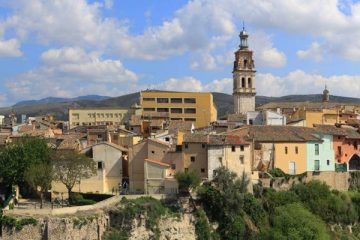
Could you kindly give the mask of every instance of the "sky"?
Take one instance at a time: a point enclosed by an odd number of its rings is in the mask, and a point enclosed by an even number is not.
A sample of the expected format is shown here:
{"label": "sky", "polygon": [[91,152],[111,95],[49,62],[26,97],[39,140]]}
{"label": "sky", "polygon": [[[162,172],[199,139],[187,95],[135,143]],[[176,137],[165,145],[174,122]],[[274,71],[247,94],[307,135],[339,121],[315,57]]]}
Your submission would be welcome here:
{"label": "sky", "polygon": [[360,97],[360,2],[348,0],[178,0],[27,0],[0,0],[0,106],[8,106],[22,100],[37,99],[48,97],[73,97],[94,94],[108,96],[117,96],[147,89],[157,89],[183,91],[204,91],[232,93],[232,69],[234,58],[234,52],[238,49],[240,32],[244,21],[246,30],[249,34],[249,44],[255,55],[257,95],[280,96],[294,94],[317,94],[322,92],[326,84],[332,95]]}

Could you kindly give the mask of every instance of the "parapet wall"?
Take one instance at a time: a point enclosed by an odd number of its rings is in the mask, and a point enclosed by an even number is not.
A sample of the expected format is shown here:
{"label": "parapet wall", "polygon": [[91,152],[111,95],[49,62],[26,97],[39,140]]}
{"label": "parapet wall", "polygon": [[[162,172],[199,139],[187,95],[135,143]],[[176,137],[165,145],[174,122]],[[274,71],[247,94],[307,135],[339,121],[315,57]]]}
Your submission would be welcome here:
{"label": "parapet wall", "polygon": [[298,176],[291,177],[288,179],[284,178],[284,177],[272,179],[268,178],[264,179],[260,179],[264,187],[270,187],[278,191],[284,191],[289,190],[292,186],[296,184],[308,182],[312,180],[318,180],[327,184],[332,189],[340,191],[347,191],[349,188],[349,179],[350,177],[349,172],[320,172],[316,173],[312,172],[308,172],[304,177]]}

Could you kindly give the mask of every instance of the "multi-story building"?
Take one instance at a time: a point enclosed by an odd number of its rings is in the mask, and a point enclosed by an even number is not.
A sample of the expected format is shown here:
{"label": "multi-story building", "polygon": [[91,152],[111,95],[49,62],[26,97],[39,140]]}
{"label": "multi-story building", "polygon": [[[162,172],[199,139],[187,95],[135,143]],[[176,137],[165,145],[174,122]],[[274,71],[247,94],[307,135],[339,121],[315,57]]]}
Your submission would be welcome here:
{"label": "multi-story building", "polygon": [[97,108],[69,108],[69,128],[73,128],[77,126],[88,126],[109,125],[122,125],[126,123],[130,118],[132,114],[140,114],[141,109],[133,108]]}
{"label": "multi-story building", "polygon": [[193,122],[196,128],[208,126],[217,119],[217,109],[213,101],[213,95],[210,93],[186,92],[178,92],[156,91],[149,90],[140,92],[140,104],[143,111],[143,117],[150,117],[156,113],[164,113],[169,120],[181,120]]}

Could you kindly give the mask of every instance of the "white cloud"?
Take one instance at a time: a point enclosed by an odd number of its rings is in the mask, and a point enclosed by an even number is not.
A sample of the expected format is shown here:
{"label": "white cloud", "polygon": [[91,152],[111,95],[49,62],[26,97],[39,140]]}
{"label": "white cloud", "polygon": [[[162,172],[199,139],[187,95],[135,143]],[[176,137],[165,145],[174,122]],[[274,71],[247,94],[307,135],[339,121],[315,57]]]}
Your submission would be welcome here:
{"label": "white cloud", "polygon": [[22,53],[20,49],[20,45],[17,39],[11,39],[9,40],[5,40],[1,41],[0,39],[0,57],[17,57],[22,56]]}
{"label": "white cloud", "polygon": [[318,43],[317,42],[313,42],[308,50],[300,50],[296,53],[299,58],[304,59],[311,59],[316,61],[319,62],[323,60],[324,50],[322,46]]}
{"label": "white cloud", "polygon": [[104,4],[105,8],[110,9],[113,7],[113,0],[104,0]]}
{"label": "white cloud", "polygon": [[12,98],[16,100],[20,98],[23,99],[37,99],[48,96],[69,97],[92,94],[96,94],[117,96],[135,87],[138,77],[135,73],[125,68],[119,60],[103,59],[95,52],[86,53],[83,49],[77,48],[63,48],[59,49],[51,49],[45,52],[41,55],[42,65],[38,68],[34,70],[26,72],[7,82],[7,87]]}
{"label": "white cloud", "polygon": [[203,91],[203,87],[201,81],[200,81],[193,77],[184,77],[182,78],[171,78],[159,84],[153,85],[151,85],[151,89],[156,89],[172,91],[186,91],[199,92]]}
{"label": "white cloud", "polygon": [[272,74],[257,74],[257,91],[259,95],[272,96],[281,96],[295,94],[321,94],[326,84],[332,95],[353,97],[357,97],[360,90],[360,75],[343,75],[323,76],[319,74],[315,74],[307,73],[301,70],[295,70],[284,76],[276,76]]}
{"label": "white cloud", "polygon": [[279,68],[285,66],[287,61],[285,54],[274,47],[272,42],[271,37],[262,32],[255,32],[251,35],[250,44],[254,51],[255,59],[255,64],[258,66],[263,67],[270,67]]}

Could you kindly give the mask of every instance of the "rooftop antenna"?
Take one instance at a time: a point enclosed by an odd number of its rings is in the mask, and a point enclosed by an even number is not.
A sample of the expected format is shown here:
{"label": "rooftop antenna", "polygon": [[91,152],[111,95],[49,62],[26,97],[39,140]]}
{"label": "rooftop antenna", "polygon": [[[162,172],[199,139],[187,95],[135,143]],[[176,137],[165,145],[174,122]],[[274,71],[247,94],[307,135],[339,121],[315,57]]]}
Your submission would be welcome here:
{"label": "rooftop antenna", "polygon": [[245,31],[245,24],[243,20],[243,31]]}

